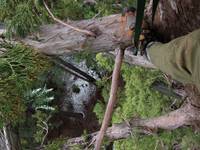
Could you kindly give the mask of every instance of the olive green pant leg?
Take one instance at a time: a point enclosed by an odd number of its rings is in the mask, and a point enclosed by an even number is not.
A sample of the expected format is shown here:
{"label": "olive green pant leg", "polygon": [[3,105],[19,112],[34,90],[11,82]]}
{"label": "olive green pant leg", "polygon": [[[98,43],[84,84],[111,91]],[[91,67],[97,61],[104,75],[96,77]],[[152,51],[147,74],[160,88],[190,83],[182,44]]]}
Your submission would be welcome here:
{"label": "olive green pant leg", "polygon": [[171,42],[164,44],[160,43],[156,43],[149,48],[148,51],[149,56],[152,63],[162,71],[165,73],[169,74],[175,79],[181,82],[186,83],[190,83],[195,84],[200,90],[200,29],[198,29],[187,35],[178,38],[171,41]]}

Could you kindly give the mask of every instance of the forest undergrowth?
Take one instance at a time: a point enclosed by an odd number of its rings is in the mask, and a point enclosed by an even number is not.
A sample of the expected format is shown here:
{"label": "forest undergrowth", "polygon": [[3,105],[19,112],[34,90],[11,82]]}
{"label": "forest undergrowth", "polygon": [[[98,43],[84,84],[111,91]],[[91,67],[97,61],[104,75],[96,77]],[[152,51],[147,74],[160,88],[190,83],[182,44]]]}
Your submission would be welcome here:
{"label": "forest undergrowth", "polygon": [[[31,146],[43,145],[48,150],[58,150],[64,141],[62,138],[44,142],[43,139],[46,133],[40,128],[41,122],[48,123],[48,118],[55,109],[49,103],[54,99],[52,89],[46,88],[44,84],[38,83],[45,83],[42,76],[52,64],[48,60],[47,58],[38,54],[32,49],[28,48],[23,45],[4,42],[0,46],[1,49],[6,50],[4,54],[0,56],[0,113],[0,128],[8,124],[17,127],[27,121],[25,116],[26,112],[29,108],[33,109],[35,113],[32,120],[35,124],[36,129],[32,130],[36,133],[31,133],[31,137],[28,141],[27,138],[21,139],[21,143],[25,150],[31,142],[35,143]],[[120,90],[118,94],[118,99],[112,119],[112,124],[121,122],[133,118],[147,118],[161,115],[174,109],[169,106],[174,102],[174,98],[163,95],[151,88],[151,84],[156,80],[164,80],[161,72],[123,64],[121,72],[121,79]],[[4,36],[11,38],[15,36],[22,37],[38,31],[40,25],[53,23],[44,7],[42,7],[39,0],[0,0],[0,21],[6,25],[7,32]],[[189,126],[171,131],[161,131],[155,135],[145,136],[134,134],[134,130],[130,138],[114,142],[115,149],[120,150],[140,150],[181,149],[185,150],[192,149],[199,146],[200,140],[200,135],[194,131]],[[97,4],[85,4],[83,0],[63,0],[57,1],[53,0],[49,0],[48,4],[53,13],[59,18],[66,21],[71,20],[90,19],[88,18],[100,17],[116,13],[121,13],[122,8],[126,6],[135,6],[135,0],[126,0],[121,2],[116,0],[96,0]],[[105,71],[105,75],[96,83],[102,90],[102,95],[105,102],[99,101],[95,106],[94,110],[101,124],[106,106],[105,104],[109,98],[110,82],[110,78],[114,63],[112,59],[101,54],[93,55],[89,55],[85,53],[77,55],[77,59],[86,59],[87,65],[97,70],[97,68]],[[177,100],[176,106],[179,107],[179,100]]]}

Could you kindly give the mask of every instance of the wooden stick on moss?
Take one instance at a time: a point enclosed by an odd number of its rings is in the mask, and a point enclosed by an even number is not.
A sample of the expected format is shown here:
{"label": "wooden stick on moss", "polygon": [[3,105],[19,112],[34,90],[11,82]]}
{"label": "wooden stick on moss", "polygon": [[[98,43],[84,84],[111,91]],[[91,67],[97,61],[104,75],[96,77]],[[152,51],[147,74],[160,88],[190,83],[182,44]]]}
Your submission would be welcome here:
{"label": "wooden stick on moss", "polygon": [[50,10],[45,1],[46,0],[43,0],[43,3],[50,16],[51,16],[53,20],[65,26],[78,32],[80,32],[91,36],[95,36],[96,35],[92,32],[87,30],[80,29],[71,25],[70,25],[55,17],[51,11]]}
{"label": "wooden stick on moss", "polygon": [[97,137],[95,145],[95,150],[100,150],[101,145],[103,140],[104,135],[109,125],[112,115],[113,109],[117,99],[117,92],[119,83],[120,71],[123,59],[124,54],[124,50],[120,49],[119,49],[118,53],[115,59],[115,63],[113,72],[112,77],[112,81],[110,95],[106,110],[102,124],[101,128]]}

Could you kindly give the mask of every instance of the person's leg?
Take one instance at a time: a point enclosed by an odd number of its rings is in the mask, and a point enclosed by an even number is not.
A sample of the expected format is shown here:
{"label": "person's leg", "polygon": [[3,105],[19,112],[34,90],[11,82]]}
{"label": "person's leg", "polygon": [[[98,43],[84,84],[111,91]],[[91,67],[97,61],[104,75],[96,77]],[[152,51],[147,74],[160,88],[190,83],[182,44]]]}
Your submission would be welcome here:
{"label": "person's leg", "polygon": [[193,83],[198,86],[199,90],[200,88],[200,29],[196,30],[189,34],[185,36],[180,37],[171,41],[171,42],[164,44],[160,43],[156,43],[149,47],[148,50],[148,54],[152,63],[162,71],[168,74],[169,74],[175,79],[181,82],[186,83]]}

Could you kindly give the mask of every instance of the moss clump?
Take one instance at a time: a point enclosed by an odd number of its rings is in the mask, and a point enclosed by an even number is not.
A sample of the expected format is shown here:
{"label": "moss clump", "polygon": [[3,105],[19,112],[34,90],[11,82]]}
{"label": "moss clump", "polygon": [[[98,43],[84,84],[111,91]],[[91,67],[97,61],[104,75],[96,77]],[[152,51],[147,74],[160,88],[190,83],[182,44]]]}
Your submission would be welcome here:
{"label": "moss clump", "polygon": [[[151,117],[160,115],[164,110],[163,108],[167,107],[169,102],[170,102],[169,98],[157,92],[150,89],[150,86],[152,83],[156,78],[160,78],[161,76],[160,72],[139,67],[135,67],[127,65],[128,64],[123,64],[122,69],[122,76],[125,83],[125,87],[124,88],[118,95],[118,103],[113,116],[113,123],[117,123],[134,116],[139,116],[143,118]],[[99,64],[107,70],[110,71],[113,69],[113,61],[108,58],[104,57],[103,57],[102,53],[97,55],[97,60]],[[110,80],[108,81],[105,76],[98,84],[99,86],[103,86],[102,94],[106,102],[108,100],[110,87]],[[103,111],[99,109],[101,108],[102,104],[97,104],[96,107],[95,111],[103,112]],[[104,109],[103,106],[102,109]]]}
{"label": "moss clump", "polygon": [[61,149],[63,145],[66,141],[67,140],[63,139],[59,138],[60,139],[56,139],[50,142],[46,145],[45,144],[45,148],[43,149],[48,150],[61,150]]}
{"label": "moss clump", "polygon": [[[118,94],[118,100],[112,119],[112,123],[117,123],[122,122],[129,119],[133,117],[137,117],[146,118],[153,117],[161,115],[167,111],[169,106],[171,102],[170,98],[163,95],[153,90],[151,90],[150,86],[157,78],[161,79],[161,73],[157,71],[126,65],[128,64],[123,64],[122,69],[122,76],[125,83],[124,87]],[[200,143],[199,139],[200,135],[195,133],[189,128],[184,128],[182,129],[178,129],[174,131],[165,131],[155,136],[145,136],[135,135],[135,132],[133,130],[133,136],[128,139],[126,139],[114,142],[114,146],[116,150],[121,150],[123,149],[128,150],[132,150],[161,149],[173,149],[174,144],[178,144],[181,148],[186,149],[190,148],[194,145],[197,147]],[[98,54],[97,58],[99,65],[108,71],[112,71],[113,65],[113,61],[109,58],[104,57],[102,54]],[[110,84],[110,80],[105,77],[97,83],[101,87],[103,87],[102,92],[105,101],[106,103],[109,97]],[[97,103],[95,107],[94,111],[101,122],[103,118],[106,106],[102,103]]]}
{"label": "moss clump", "polygon": [[181,149],[181,150],[198,149],[200,148],[199,146],[200,142],[200,134],[194,133],[194,131],[190,130],[192,129],[188,127],[186,128],[177,129],[173,131],[166,131],[161,133],[157,135],[151,136],[140,136],[138,135],[133,137],[126,140],[122,140],[118,141],[115,142],[115,149],[119,150],[123,149],[130,150],[139,150],[137,149],[144,150],[148,149],[151,150],[155,150],[166,149],[168,150],[175,149],[175,147]]}
{"label": "moss clump", "polygon": [[0,119],[0,124],[7,123],[15,123],[21,120],[26,107],[23,101],[23,97],[25,92],[26,91],[30,88],[37,79],[40,74],[47,68],[48,68],[50,64],[47,59],[41,56],[35,52],[31,49],[30,49],[18,44],[14,45],[9,43],[4,43],[0,45],[0,48],[5,48],[6,52],[2,55],[0,57],[0,98],[1,96],[0,103],[0,110],[1,114]]}

